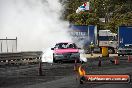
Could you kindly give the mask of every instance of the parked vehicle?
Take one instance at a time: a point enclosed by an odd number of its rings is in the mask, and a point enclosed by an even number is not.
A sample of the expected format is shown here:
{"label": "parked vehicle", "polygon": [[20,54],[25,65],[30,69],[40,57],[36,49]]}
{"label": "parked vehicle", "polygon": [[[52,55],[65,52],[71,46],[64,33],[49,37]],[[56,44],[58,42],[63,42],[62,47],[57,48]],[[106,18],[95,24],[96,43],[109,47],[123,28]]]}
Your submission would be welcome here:
{"label": "parked vehicle", "polygon": [[118,53],[117,51],[119,57],[121,54],[122,56],[127,55],[132,55],[132,26],[120,26],[118,30]]}
{"label": "parked vehicle", "polygon": [[117,41],[117,34],[113,33],[109,30],[99,30],[99,36],[98,37],[99,41],[99,45],[98,43],[99,47],[106,46],[108,47],[108,52],[111,53],[116,53],[118,44]]}

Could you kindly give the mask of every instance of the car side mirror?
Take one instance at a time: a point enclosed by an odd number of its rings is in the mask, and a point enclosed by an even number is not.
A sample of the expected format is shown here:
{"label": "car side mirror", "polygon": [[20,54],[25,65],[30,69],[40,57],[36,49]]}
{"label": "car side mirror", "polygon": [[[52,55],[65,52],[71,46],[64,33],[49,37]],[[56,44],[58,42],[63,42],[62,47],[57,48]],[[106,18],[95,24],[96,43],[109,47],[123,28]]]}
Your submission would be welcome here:
{"label": "car side mirror", "polygon": [[54,50],[54,48],[51,48],[51,50]]}

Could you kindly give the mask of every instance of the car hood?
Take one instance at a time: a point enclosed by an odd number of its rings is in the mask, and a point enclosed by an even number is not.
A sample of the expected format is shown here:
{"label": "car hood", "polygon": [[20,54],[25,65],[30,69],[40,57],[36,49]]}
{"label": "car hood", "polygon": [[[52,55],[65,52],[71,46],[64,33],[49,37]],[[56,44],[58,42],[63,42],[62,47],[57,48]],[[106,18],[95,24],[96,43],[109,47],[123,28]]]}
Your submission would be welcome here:
{"label": "car hood", "polygon": [[58,54],[69,53],[75,53],[79,52],[79,49],[56,49],[55,48],[54,53]]}

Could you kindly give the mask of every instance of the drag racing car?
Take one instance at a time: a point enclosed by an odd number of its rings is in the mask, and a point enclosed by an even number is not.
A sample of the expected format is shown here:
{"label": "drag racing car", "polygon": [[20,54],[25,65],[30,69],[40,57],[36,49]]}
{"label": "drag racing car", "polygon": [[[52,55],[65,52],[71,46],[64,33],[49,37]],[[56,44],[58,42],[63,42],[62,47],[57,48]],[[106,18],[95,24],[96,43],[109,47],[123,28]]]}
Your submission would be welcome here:
{"label": "drag racing car", "polygon": [[53,61],[54,63],[59,62],[70,61],[74,61],[77,60],[75,61],[80,62],[80,56],[79,49],[81,49],[77,47],[75,43],[65,42],[60,42],[62,43],[57,43],[54,48],[51,48],[52,51],[53,49]]}

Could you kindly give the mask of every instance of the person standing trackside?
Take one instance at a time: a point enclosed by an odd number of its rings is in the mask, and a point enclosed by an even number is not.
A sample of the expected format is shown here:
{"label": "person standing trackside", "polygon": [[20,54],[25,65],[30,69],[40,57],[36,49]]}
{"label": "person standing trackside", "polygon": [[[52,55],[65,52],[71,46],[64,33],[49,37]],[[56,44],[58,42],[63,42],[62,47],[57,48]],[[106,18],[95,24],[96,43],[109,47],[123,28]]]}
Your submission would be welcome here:
{"label": "person standing trackside", "polygon": [[90,51],[92,57],[93,55],[94,47],[94,43],[92,41],[90,44]]}

